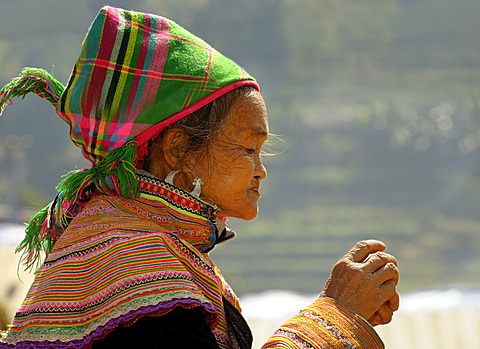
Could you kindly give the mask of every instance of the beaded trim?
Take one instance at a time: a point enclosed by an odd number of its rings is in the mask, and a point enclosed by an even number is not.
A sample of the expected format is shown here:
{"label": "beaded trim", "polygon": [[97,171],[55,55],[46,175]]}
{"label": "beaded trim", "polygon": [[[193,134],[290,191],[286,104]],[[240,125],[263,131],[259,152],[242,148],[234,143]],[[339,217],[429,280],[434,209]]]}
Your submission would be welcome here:
{"label": "beaded trim", "polygon": [[211,221],[215,221],[217,207],[209,204],[205,202],[185,191],[158,178],[147,172],[142,170],[137,170],[136,174],[138,180],[141,193],[154,196],[166,201],[173,206],[191,213],[199,215]]}

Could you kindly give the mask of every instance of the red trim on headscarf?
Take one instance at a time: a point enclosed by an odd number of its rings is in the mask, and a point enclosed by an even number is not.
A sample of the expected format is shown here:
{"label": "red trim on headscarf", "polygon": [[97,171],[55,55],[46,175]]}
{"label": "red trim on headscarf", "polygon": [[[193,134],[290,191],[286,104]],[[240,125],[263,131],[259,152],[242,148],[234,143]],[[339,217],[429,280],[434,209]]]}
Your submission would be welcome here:
{"label": "red trim on headscarf", "polygon": [[192,113],[225,94],[233,90],[242,86],[253,86],[257,91],[261,91],[257,82],[252,80],[239,80],[241,81],[236,81],[221,88],[206,96],[161,122],[150,127],[135,137],[136,142],[138,143],[138,148],[137,161],[143,159],[147,152],[148,141],[155,138],[166,128],[186,116]]}

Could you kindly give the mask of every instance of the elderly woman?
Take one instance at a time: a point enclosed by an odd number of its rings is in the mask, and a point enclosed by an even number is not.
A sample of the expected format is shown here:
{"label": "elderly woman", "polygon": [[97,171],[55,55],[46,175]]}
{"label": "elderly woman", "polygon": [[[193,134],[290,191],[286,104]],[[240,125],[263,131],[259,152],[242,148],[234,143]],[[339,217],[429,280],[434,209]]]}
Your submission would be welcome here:
{"label": "elderly woman", "polygon": [[[155,15],[105,7],[99,13],[86,36],[80,56],[65,88],[44,70],[27,68],[0,91],[0,111],[15,97],[33,92],[53,103],[58,115],[70,125],[70,137],[92,163],[92,168],[70,173],[58,186],[59,193],[53,202],[32,218],[20,248],[24,250],[26,266],[34,266],[43,250],[47,255],[25,300],[0,344],[1,348],[251,348],[252,335],[241,314],[238,299],[207,254],[217,245],[235,236],[225,225],[227,216],[250,220],[257,215],[261,182],[267,174],[261,160],[261,149],[269,134],[266,108],[256,81],[236,64],[172,21]],[[264,348],[382,348],[383,344],[372,326],[389,322],[398,305],[397,283],[398,275],[395,258],[382,252],[386,246],[376,240],[359,243],[338,262],[318,299],[280,327],[265,344]]]}

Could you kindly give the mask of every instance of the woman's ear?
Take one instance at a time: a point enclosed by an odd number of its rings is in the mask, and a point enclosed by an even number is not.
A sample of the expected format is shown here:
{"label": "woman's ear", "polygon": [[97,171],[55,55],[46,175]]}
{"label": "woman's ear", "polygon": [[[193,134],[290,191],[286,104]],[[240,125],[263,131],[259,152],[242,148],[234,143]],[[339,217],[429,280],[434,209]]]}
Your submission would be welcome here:
{"label": "woman's ear", "polygon": [[183,130],[176,128],[165,131],[166,133],[161,143],[161,147],[160,151],[162,152],[164,162],[169,168],[174,169],[180,169],[181,164],[180,162],[184,157],[187,146],[187,135]]}
{"label": "woman's ear", "polygon": [[187,137],[184,131],[180,129],[173,128],[166,131],[162,138],[154,143],[151,148],[149,156],[150,156],[150,164],[147,170],[159,178],[163,179],[170,171],[181,169],[181,162],[183,159],[187,145]]}

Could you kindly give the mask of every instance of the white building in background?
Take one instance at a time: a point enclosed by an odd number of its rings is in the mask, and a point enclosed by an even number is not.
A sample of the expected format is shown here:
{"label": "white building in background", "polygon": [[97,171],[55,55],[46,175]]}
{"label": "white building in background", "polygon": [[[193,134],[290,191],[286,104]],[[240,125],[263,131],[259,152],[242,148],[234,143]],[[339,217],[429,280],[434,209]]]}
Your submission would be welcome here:
{"label": "white building in background", "polygon": [[388,349],[476,349],[480,348],[480,289],[472,289],[456,287],[451,288],[435,289],[408,294],[402,297],[400,310],[389,325],[379,327],[379,331]]}
{"label": "white building in background", "polygon": [[[405,294],[401,296],[401,307],[390,324],[376,327],[385,344],[387,349],[480,349],[480,289],[472,289],[456,287],[452,287]],[[287,319],[309,304],[315,299],[317,295],[304,295],[289,291],[270,290],[262,293],[245,295],[241,300],[244,315],[251,327],[254,337],[254,349],[259,349],[272,333]],[[18,267],[19,255],[14,253],[15,248],[24,237],[24,226],[13,224],[0,224],[0,261],[2,276],[2,281],[0,285],[0,299],[10,316],[18,309],[33,279],[33,273],[25,273]]]}

